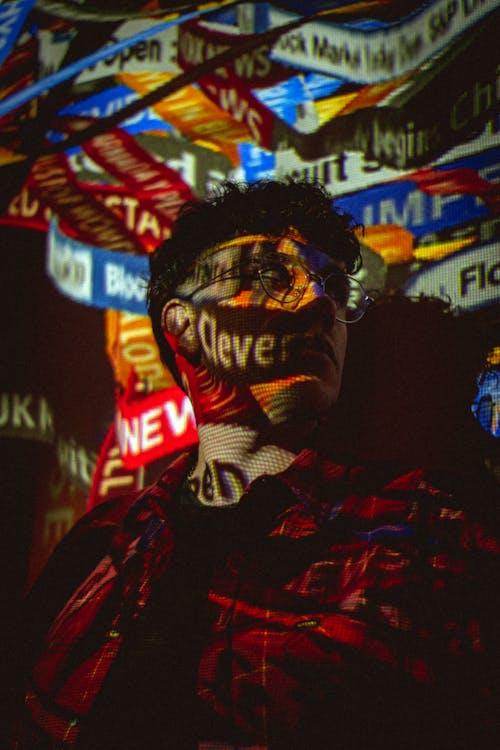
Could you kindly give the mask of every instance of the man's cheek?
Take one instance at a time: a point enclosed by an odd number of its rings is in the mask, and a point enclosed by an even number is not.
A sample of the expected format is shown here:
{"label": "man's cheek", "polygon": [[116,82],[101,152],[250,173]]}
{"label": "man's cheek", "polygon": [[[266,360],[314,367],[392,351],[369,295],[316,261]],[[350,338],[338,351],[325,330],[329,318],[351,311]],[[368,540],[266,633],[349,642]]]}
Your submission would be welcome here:
{"label": "man's cheek", "polygon": [[219,308],[201,309],[197,322],[197,332],[201,350],[201,355],[208,368],[218,377],[235,382],[249,383],[262,381],[279,374],[286,358],[284,354],[289,337],[266,331],[262,332],[263,325],[259,318],[259,312],[250,308],[238,311]]}

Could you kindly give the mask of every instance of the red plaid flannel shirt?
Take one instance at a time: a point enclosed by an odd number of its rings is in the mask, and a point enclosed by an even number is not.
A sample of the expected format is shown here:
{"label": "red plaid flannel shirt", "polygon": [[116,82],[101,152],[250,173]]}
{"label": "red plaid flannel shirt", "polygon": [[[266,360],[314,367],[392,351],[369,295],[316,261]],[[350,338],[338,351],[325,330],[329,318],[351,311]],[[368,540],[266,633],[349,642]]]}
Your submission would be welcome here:
{"label": "red plaid flannel shirt", "polygon": [[[241,515],[233,530],[239,541],[228,548],[211,572],[208,587],[210,622],[199,662],[197,691],[202,705],[228,726],[228,737],[237,733],[240,748],[323,747],[324,738],[317,726],[339,738],[338,747],[359,747],[355,722],[363,723],[367,704],[375,706],[389,683],[392,701],[399,686],[416,700],[435,701],[435,694],[444,698],[437,710],[454,702],[466,691],[465,710],[473,703],[486,738],[495,698],[491,635],[487,603],[493,595],[482,571],[498,569],[499,541],[468,517],[449,494],[430,485],[421,469],[387,478],[371,493],[367,467],[350,468],[319,459],[305,450],[282,476],[257,479],[241,500]],[[127,501],[98,509],[71,532],[77,544],[85,544],[85,535],[108,524],[114,529],[111,548],[76,589],[52,623],[32,673],[26,697],[27,717],[18,733],[18,748],[77,748],[80,732],[120,650],[127,648],[127,633],[144,611],[157,584],[164,578],[175,546],[175,525],[170,514],[190,459],[187,453],[168,468],[159,481],[131,504]],[[85,643],[94,623],[106,612],[102,637]],[[224,748],[233,744],[199,737],[199,749]],[[376,725],[380,712],[378,708],[367,721]],[[461,720],[458,706],[448,725]]]}

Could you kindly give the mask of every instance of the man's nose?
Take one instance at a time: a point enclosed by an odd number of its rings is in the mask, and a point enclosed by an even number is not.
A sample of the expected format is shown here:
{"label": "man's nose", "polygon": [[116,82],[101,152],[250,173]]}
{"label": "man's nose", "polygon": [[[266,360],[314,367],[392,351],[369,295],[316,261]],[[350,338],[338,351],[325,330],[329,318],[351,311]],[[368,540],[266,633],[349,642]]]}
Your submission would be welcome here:
{"label": "man's nose", "polygon": [[320,319],[325,326],[330,327],[334,325],[337,313],[337,306],[334,300],[324,291],[319,283],[311,281],[300,301],[297,310],[302,315],[307,315],[313,323]]}

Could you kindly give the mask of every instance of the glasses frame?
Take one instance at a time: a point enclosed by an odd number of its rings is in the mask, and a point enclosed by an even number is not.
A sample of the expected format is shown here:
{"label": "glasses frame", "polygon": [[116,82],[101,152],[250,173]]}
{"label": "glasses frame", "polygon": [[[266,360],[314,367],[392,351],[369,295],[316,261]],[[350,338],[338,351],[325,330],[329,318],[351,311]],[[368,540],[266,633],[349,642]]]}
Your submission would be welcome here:
{"label": "glasses frame", "polygon": [[229,280],[245,276],[242,272],[229,275],[234,269],[239,268],[246,262],[264,261],[285,258],[289,259],[293,265],[299,266],[305,275],[306,282],[298,287],[298,293],[291,299],[287,300],[282,296],[272,294],[267,287],[262,277],[266,268],[259,268],[255,269],[263,290],[268,296],[283,305],[292,304],[301,299],[311,281],[317,283],[325,294],[337,304],[337,300],[326,291],[326,283],[333,277],[343,277],[349,284],[353,283],[360,288],[362,299],[359,309],[361,314],[353,320],[347,320],[336,315],[336,321],[349,325],[358,322],[364,315],[369,306],[373,303],[373,298],[367,294],[362,284],[352,276],[339,269],[333,271],[324,277],[312,271],[302,262],[296,258],[285,253],[277,253],[272,256],[257,256],[246,261],[242,261],[228,268],[197,287],[194,291],[184,297],[189,301],[194,295],[218,281]]}

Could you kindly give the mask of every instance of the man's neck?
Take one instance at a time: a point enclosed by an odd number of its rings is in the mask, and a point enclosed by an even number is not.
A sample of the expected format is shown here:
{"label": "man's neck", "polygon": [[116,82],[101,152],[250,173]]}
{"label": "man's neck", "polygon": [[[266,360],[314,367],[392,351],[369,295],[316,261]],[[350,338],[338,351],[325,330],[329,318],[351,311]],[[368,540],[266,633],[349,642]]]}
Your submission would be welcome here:
{"label": "man's neck", "polygon": [[279,435],[276,431],[271,435],[264,435],[246,426],[237,424],[217,424],[199,425],[199,447],[197,460],[189,476],[189,485],[200,501],[207,505],[219,506],[237,503],[250,483],[260,476],[277,474],[288,468],[304,445],[291,425],[285,426]]}

